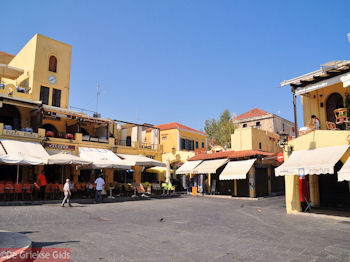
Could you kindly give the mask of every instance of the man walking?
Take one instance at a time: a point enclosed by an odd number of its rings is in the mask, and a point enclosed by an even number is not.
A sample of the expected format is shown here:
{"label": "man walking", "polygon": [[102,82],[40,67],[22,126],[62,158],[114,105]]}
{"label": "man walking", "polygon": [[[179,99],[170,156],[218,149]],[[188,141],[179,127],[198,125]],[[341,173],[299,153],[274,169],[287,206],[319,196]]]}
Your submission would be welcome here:
{"label": "man walking", "polygon": [[96,187],[95,202],[93,203],[102,202],[102,193],[103,187],[105,183],[104,178],[103,180],[102,175],[101,173],[97,179],[96,179],[94,183],[96,184]]}
{"label": "man walking", "polygon": [[64,207],[66,200],[67,202],[71,208],[72,206],[70,202],[71,191],[70,190],[70,179],[67,178],[63,188],[64,194],[64,198],[62,202],[61,206]]}

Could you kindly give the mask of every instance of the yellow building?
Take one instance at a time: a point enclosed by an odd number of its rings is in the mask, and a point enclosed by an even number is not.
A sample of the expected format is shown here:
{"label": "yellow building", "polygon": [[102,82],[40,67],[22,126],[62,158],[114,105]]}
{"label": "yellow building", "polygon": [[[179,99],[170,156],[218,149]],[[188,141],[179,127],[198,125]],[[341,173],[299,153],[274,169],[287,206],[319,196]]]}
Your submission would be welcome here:
{"label": "yellow building", "polygon": [[[340,174],[345,166],[343,166],[348,157],[349,153],[350,132],[348,129],[348,117],[346,112],[343,118],[336,119],[335,109],[344,108],[343,112],[349,110],[349,101],[347,101],[347,97],[350,91],[350,61],[338,61],[322,65],[321,69],[313,72],[281,83],[281,86],[291,86],[295,105],[296,96],[300,96],[302,101],[305,127],[303,128],[300,136],[286,143],[284,149],[285,163],[275,170],[277,175],[285,175],[286,205],[287,213],[298,212],[302,210],[301,200],[312,206],[331,207],[350,207],[350,200],[349,185],[347,181],[349,178],[340,178]],[[312,125],[308,128],[313,114],[319,119],[320,126],[320,130],[313,130],[318,125]],[[305,177],[304,182],[309,184],[302,190],[300,190],[300,177]]]}
{"label": "yellow building", "polygon": [[247,127],[245,128],[236,129],[231,136],[231,149],[236,151],[253,150],[258,150],[266,152],[275,153],[281,152],[281,148],[279,144],[280,138],[278,134],[271,132],[259,129],[252,127]]}
{"label": "yellow building", "polygon": [[[142,136],[145,136],[146,130],[150,128],[159,133],[158,129],[147,125],[140,125],[117,120],[105,119],[90,116],[86,114],[68,109],[69,103],[71,56],[72,46],[39,34],[37,34],[15,55],[0,52],[0,139],[9,139],[40,142],[49,153],[56,153],[62,151],[78,155],[79,148],[84,147],[111,150],[116,153],[137,155],[141,154],[156,160],[162,161],[162,148],[159,144],[159,140],[153,140],[152,144],[144,142]],[[64,174],[73,176],[75,182],[78,181],[80,170],[69,166]],[[135,171],[133,178],[134,182],[140,182],[142,167],[134,167]],[[113,169],[104,170],[107,183],[113,181]],[[44,167],[24,168],[22,170],[29,169],[36,174]],[[56,174],[58,169],[51,167],[51,171]],[[130,135],[130,143],[127,141]]]}
{"label": "yellow building", "polygon": [[[208,135],[205,133],[175,122],[171,123],[163,124],[155,126],[159,129],[159,138],[160,144],[163,148],[163,152],[162,159],[164,163],[169,159],[172,166],[175,168],[179,166],[185,162],[188,158],[192,157],[196,154],[208,151],[207,150],[207,139]],[[146,137],[146,139],[148,142],[150,138]],[[148,132],[148,136],[150,136],[150,132]]]}

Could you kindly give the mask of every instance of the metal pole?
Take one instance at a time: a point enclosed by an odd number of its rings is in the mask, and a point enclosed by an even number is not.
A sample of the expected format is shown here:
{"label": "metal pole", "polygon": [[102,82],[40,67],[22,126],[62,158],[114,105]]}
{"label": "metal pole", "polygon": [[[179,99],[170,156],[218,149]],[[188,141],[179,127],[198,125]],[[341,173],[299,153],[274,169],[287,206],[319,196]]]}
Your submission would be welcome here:
{"label": "metal pole", "polygon": [[294,121],[295,135],[296,139],[298,136],[298,132],[297,117],[296,102],[296,97],[295,90],[292,86],[293,97],[293,101],[294,115]]}
{"label": "metal pole", "polygon": [[19,181],[19,165],[17,165],[17,181],[16,179],[18,185]]}

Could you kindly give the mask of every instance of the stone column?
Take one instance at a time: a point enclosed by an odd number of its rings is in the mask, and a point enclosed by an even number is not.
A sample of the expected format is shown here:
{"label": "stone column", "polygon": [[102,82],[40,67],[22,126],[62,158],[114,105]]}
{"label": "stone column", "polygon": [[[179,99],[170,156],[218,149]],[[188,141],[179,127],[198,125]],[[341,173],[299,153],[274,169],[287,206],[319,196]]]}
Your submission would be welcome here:
{"label": "stone column", "polygon": [[319,189],[318,176],[316,175],[310,175],[309,178],[309,183],[310,199],[312,203],[312,206],[320,206],[320,196]]}
{"label": "stone column", "polygon": [[286,206],[287,212],[288,214],[294,212],[300,212],[301,210],[300,193],[300,189],[299,176],[295,175],[286,175],[285,178],[285,192]]}
{"label": "stone column", "polygon": [[255,176],[255,169],[256,168],[252,167],[249,172],[249,197],[254,198],[256,197],[256,193]]}

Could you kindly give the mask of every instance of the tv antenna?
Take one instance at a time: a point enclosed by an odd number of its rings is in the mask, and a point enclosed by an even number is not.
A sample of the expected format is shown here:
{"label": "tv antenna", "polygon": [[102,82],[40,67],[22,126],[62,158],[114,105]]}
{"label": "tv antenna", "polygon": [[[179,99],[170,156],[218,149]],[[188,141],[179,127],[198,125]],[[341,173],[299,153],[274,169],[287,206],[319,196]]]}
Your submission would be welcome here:
{"label": "tv antenna", "polygon": [[94,113],[94,117],[100,118],[101,116],[102,115],[98,113],[98,103],[99,97],[101,93],[100,90],[100,85],[98,80],[97,84],[97,88],[96,101],[96,112]]}

